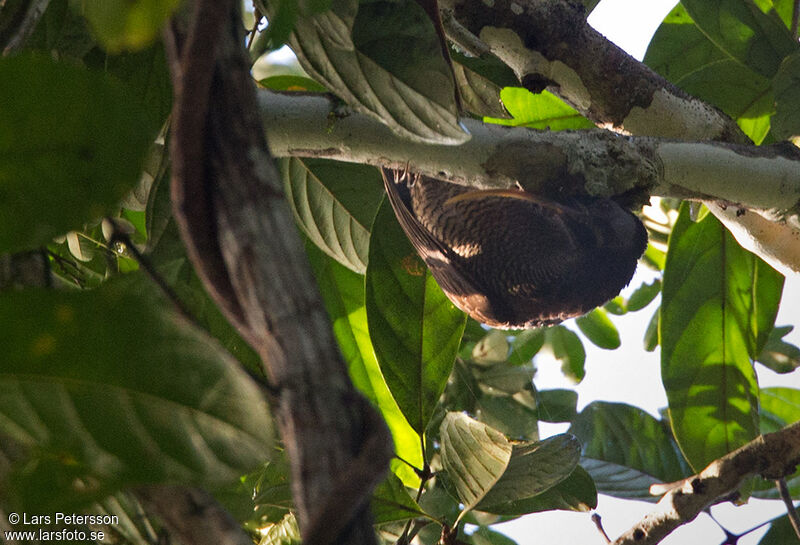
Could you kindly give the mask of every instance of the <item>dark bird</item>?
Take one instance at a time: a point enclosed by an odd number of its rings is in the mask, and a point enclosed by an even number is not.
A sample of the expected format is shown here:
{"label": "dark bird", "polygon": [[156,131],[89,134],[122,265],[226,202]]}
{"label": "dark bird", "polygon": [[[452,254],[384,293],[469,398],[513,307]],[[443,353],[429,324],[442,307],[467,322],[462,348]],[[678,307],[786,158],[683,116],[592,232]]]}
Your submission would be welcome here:
{"label": "dark bird", "polygon": [[435,178],[383,169],[384,184],[391,204],[404,231],[442,289],[454,304],[479,322],[498,328],[529,328],[552,324],[583,314],[613,298],[630,280],[647,243],[646,229],[638,218],[609,198],[573,198],[558,202],[518,189],[496,190],[476,190]]}

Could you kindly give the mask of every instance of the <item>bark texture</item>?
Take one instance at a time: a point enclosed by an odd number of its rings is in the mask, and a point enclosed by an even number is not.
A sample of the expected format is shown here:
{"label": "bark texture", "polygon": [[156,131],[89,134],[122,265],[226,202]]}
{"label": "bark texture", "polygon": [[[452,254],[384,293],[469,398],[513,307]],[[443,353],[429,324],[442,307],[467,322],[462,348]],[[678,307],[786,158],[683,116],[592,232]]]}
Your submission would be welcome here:
{"label": "bark texture", "polygon": [[332,335],[332,331],[266,143],[256,104],[255,91],[243,42],[241,19],[234,1],[199,0],[187,31],[176,20],[165,37],[175,91],[171,146],[173,165],[172,193],[174,212],[192,261],[216,302],[260,355],[275,392],[274,411],[291,466],[296,514],[305,544],[374,544],[375,537],[366,503],[372,488],[383,477],[392,454],[390,437],[380,417],[354,389]]}

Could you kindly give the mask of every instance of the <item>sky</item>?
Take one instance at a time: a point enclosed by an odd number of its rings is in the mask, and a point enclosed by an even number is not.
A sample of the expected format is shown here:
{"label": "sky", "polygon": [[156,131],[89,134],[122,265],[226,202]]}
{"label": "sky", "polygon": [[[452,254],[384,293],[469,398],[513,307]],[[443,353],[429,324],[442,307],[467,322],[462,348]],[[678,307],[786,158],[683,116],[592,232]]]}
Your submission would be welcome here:
{"label": "sky", "polygon": [[[660,380],[659,351],[648,353],[643,350],[642,341],[647,324],[658,305],[658,299],[641,311],[612,319],[620,330],[622,348],[605,352],[583,339],[587,351],[586,378],[577,386],[570,384],[560,371],[558,363],[537,359],[536,388],[543,389],[564,387],[576,389],[579,395],[578,410],[595,400],[602,400],[629,403],[657,416],[658,410],[666,406],[666,395]],[[641,61],[651,37],[665,16],[678,3],[674,0],[602,0],[587,20],[592,26],[634,57]],[[549,512],[530,516],[492,527],[515,539],[521,545],[600,545],[605,542],[586,513]],[[753,500],[746,506],[737,508],[727,504],[712,508],[713,515],[732,532],[739,533],[784,512],[782,503],[774,501]],[[597,511],[601,515],[604,528],[612,540],[622,534],[652,509],[652,504],[600,496]],[[721,543],[725,536],[718,526],[705,515],[700,515],[696,521],[679,529],[662,541],[662,545],[715,545]],[[800,301],[800,277],[787,279],[776,325],[794,325],[798,328],[785,339],[800,346],[800,308],[789,308],[788,301]],[[800,388],[800,375],[796,372],[788,376],[773,373],[758,365],[759,382],[762,387],[779,385]],[[628,290],[654,278],[654,274],[640,266]],[[565,431],[566,425],[540,424],[543,437]],[[741,539],[738,545],[755,545],[767,529],[762,529]]]}

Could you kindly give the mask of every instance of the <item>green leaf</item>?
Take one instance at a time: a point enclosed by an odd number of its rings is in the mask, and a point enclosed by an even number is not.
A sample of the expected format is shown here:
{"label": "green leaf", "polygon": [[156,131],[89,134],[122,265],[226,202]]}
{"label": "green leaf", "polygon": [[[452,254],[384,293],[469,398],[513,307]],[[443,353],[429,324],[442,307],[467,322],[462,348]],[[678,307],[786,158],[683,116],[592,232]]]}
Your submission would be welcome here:
{"label": "green leaf", "polygon": [[708,64],[679,79],[675,83],[690,94],[713,104],[735,119],[744,118],[750,119],[772,114],[774,110],[771,81],[766,77],[730,59],[725,59]]}
{"label": "green leaf", "polygon": [[517,401],[513,396],[484,394],[479,399],[476,406],[476,414],[479,420],[511,438],[523,440],[538,439],[538,423],[535,411],[526,405]]}
{"label": "green leaf", "polygon": [[298,223],[303,231],[313,243],[340,263],[361,275],[366,272],[369,249],[370,227],[384,193],[381,179],[378,170],[369,166],[316,159],[287,158],[280,161],[280,169],[286,193]]}
{"label": "green leaf", "polygon": [[448,412],[443,421],[440,429],[441,445],[441,456],[443,465],[453,483],[464,506],[462,513],[459,518],[478,504],[486,494],[497,482],[508,467],[512,454],[512,445],[500,432],[461,413]]}
{"label": "green leaf", "polygon": [[[770,414],[775,419],[781,422],[781,427],[800,421],[800,390],[786,387],[769,387],[761,389],[761,412]],[[763,433],[777,430],[762,430]]]}
{"label": "green leaf", "polygon": [[[797,535],[787,515],[774,518],[767,532],[758,543],[758,545],[786,545],[797,541]],[[796,511],[800,514],[800,510]]]}
{"label": "green leaf", "polygon": [[690,221],[688,206],[684,204],[671,235],[664,278],[660,319],[660,341],[662,348],[662,378],[667,394],[673,432],[686,458],[697,469],[753,439],[758,433],[758,386],[751,361],[761,350],[773,325],[782,289],[783,277],[752,254],[742,249],[710,213],[697,223]]}
{"label": "green leaf", "polygon": [[258,545],[300,545],[302,541],[299,529],[295,517],[293,513],[287,513],[281,521],[272,525],[264,531]]}
{"label": "green leaf", "polygon": [[146,294],[154,289],[140,280],[111,283],[90,292],[29,291],[8,293],[0,297],[0,316],[15,316],[0,328],[0,344],[5,348],[0,378],[0,430],[31,449],[31,458],[19,467],[11,480],[20,503],[38,509],[85,502],[128,485],[142,483],[180,482],[215,489],[232,481],[270,457],[272,434],[266,403],[257,387],[220,346],[165,310],[164,302]]}
{"label": "green leaf", "polygon": [[373,224],[366,280],[366,302],[369,331],[377,358],[389,389],[409,423],[420,435],[424,432],[447,382],[457,354],[467,317],[450,302],[414,250],[396,219],[388,202],[384,201]]}
{"label": "green leaf", "polygon": [[96,42],[91,34],[86,19],[68,7],[70,0],[50,0],[45,12],[25,45],[26,49],[36,50],[50,55],[57,54],[57,58],[82,59],[90,50],[96,46]]}
{"label": "green leaf", "polygon": [[708,2],[701,0],[683,0],[681,3],[700,29],[712,42],[729,56],[753,70],[769,78],[774,76],[782,59],[797,50],[797,44],[782,21],[774,12],[764,13],[752,2],[741,0],[725,0],[718,2]]}
{"label": "green leaf", "polygon": [[413,499],[401,480],[393,474],[389,474],[386,479],[375,488],[371,502],[371,508],[375,524],[383,524],[389,522],[402,521],[426,515],[422,509]]}
{"label": "green leaf", "polygon": [[664,21],[652,39],[645,58],[645,63],[690,94],[716,105],[736,120],[744,132],[759,144],[769,131],[769,118],[773,111],[772,91],[769,78],[735,60],[721,50],[698,29],[682,5],[678,5]]}
{"label": "green leaf", "polygon": [[514,540],[499,532],[492,530],[485,526],[481,526],[468,537],[472,545],[518,545]]}
{"label": "green leaf", "polygon": [[179,0],[82,0],[75,6],[89,21],[96,36],[106,49],[113,52],[140,49],[149,45],[157,39],[161,29],[180,3]]}
{"label": "green leaf", "polygon": [[[307,243],[306,248],[327,311],[333,325],[333,331],[354,384],[381,412],[393,436],[396,454],[403,459],[421,469],[424,462],[418,433],[411,427],[392,396],[376,359],[375,352],[368,332],[365,299],[364,277],[352,272],[325,255],[314,245]],[[419,479],[410,468],[403,464],[393,468],[406,485],[415,486],[419,485]]]}
{"label": "green leaf", "polygon": [[501,515],[517,516],[532,513],[557,509],[584,512],[589,511],[597,506],[597,492],[592,477],[580,466],[576,466],[570,475],[565,479],[543,492],[535,496],[523,499],[496,505],[492,507],[492,512]]}
{"label": "green leaf", "polygon": [[678,4],[666,17],[653,36],[646,52],[643,62],[670,81],[675,82],[701,67],[729,57],[712,42],[706,36],[695,24],[682,4]]}
{"label": "green leaf", "polygon": [[507,358],[507,362],[512,365],[520,365],[529,363],[542,347],[545,341],[545,328],[537,328],[523,331],[517,334],[511,345],[511,351]]}
{"label": "green leaf", "polygon": [[662,481],[642,471],[614,463],[582,456],[581,464],[591,477],[599,492],[611,496],[624,499],[631,499],[652,502],[656,502],[660,497],[649,494],[650,485],[663,483]]}
{"label": "green leaf", "polygon": [[530,389],[535,371],[533,364],[523,365],[510,365],[507,363],[500,363],[483,370],[477,370],[477,378],[482,386],[490,388],[493,390],[509,394],[514,394],[524,389]]}
{"label": "green leaf", "polygon": [[606,349],[617,349],[621,344],[619,333],[613,323],[608,317],[607,313],[602,308],[597,308],[583,316],[579,317],[575,320],[576,324],[580,330],[592,343],[601,348]]}
{"label": "green leaf", "polygon": [[530,128],[556,130],[594,128],[593,124],[560,99],[547,91],[535,95],[526,89],[519,87],[507,87],[502,90],[500,95],[505,108],[514,117],[510,119],[484,118],[484,122],[492,123],[509,126],[525,126]]}
{"label": "green leaf", "polygon": [[783,327],[776,327],[771,330],[767,341],[758,356],[757,361],[777,373],[787,373],[791,372],[800,366],[800,348],[783,340],[783,337],[793,330],[793,326],[785,326]]}
{"label": "green leaf", "polygon": [[[252,498],[250,508],[257,517],[256,521],[260,524],[277,523],[294,508],[290,484],[290,467],[284,451],[275,456],[274,460],[269,462],[259,471],[248,477],[257,479],[252,486],[251,492],[244,497]],[[239,497],[245,493],[239,492]]]}
{"label": "green leaf", "polygon": [[475,345],[471,352],[471,358],[474,363],[483,366],[491,366],[506,361],[509,350],[509,345],[505,331],[491,329]]}
{"label": "green leaf", "polygon": [[[258,376],[263,376],[262,360],[249,344],[242,339],[238,332],[225,317],[205,290],[203,283],[197,275],[188,258],[175,222],[170,220],[160,234],[157,243],[148,255],[151,264],[155,267],[157,272],[167,283],[198,323],[202,327],[218,340],[228,352],[234,356],[249,370]],[[153,206],[169,208],[169,190],[167,180],[163,178],[156,190],[160,193],[157,197],[153,194]],[[154,209],[148,208],[148,216]],[[163,200],[167,202],[157,202]]]}
{"label": "green leaf", "polygon": [[493,513],[496,508],[507,514],[510,503],[536,496],[554,486],[568,477],[576,467],[580,457],[580,444],[574,436],[567,434],[560,434],[539,442],[515,444],[507,467],[501,477],[476,505],[477,509]]}
{"label": "green leaf", "polygon": [[653,352],[659,343],[659,334],[660,310],[660,306],[654,313],[649,322],[644,335],[643,344],[644,349],[648,352]]}
{"label": "green leaf", "polygon": [[651,284],[643,283],[628,299],[626,307],[628,311],[634,312],[642,309],[649,305],[657,296],[661,291],[661,279],[655,279]]}
{"label": "green leaf", "polygon": [[504,118],[508,117],[501,100],[500,95],[502,88],[519,85],[519,80],[511,69],[496,57],[488,53],[480,57],[473,57],[465,55],[451,46],[450,53],[453,64],[453,70],[460,93],[462,104],[467,110],[478,116],[491,116]]}
{"label": "green leaf", "polygon": [[172,87],[163,47],[159,42],[143,50],[112,55],[95,48],[84,57],[83,61],[91,69],[111,75],[123,82],[127,90],[136,100],[136,104],[144,113],[147,119],[149,129],[154,136],[164,124],[172,108]]}
{"label": "green leaf", "polygon": [[0,91],[4,104],[0,113],[0,253],[25,249],[45,244],[53,237],[109,212],[138,179],[142,159],[154,135],[147,130],[144,116],[136,106],[137,101],[107,77],[70,64],[61,64],[37,55],[21,55],[0,59]]}
{"label": "green leaf", "polygon": [[471,70],[462,64],[453,62],[453,73],[463,108],[474,115],[480,117],[485,116],[502,117],[506,115],[500,96],[501,88],[488,79],[478,73]]}
{"label": "green leaf", "polygon": [[[583,445],[583,456],[598,462],[584,466],[594,478],[600,492],[614,495],[622,493],[621,497],[648,497],[649,486],[656,480],[663,482],[673,482],[691,474],[687,463],[665,425],[640,409],[629,405],[596,401],[588,405],[576,418],[568,431],[579,439]],[[653,481],[645,479],[641,480],[642,489],[633,487],[624,479],[639,477],[629,469],[652,477]],[[614,468],[599,462],[615,464]],[[612,488],[604,488],[607,482]]]}
{"label": "green leaf", "polygon": [[259,80],[258,84],[266,88],[279,91],[292,91],[315,92],[322,93],[328,91],[325,87],[312,79],[303,76],[293,75],[275,75]]}
{"label": "green leaf", "polygon": [[561,422],[571,422],[575,417],[577,413],[577,408],[578,394],[574,390],[562,389],[553,389],[549,390],[539,390],[535,393],[537,413],[539,420],[556,423]]}
{"label": "green leaf", "polygon": [[775,114],[772,119],[772,125],[775,137],[779,139],[788,139],[794,136],[800,135],[800,52],[796,52],[784,59],[773,81],[773,91],[775,98]]}
{"label": "green leaf", "polygon": [[559,325],[546,329],[545,337],[552,350],[554,357],[561,362],[562,373],[573,381],[577,383],[581,381],[585,375],[584,365],[586,356],[585,351],[579,337],[575,333],[563,326]]}
{"label": "green leaf", "polygon": [[443,144],[459,144],[470,138],[459,124],[452,71],[443,55],[439,39],[433,24],[423,9],[413,0],[335,0],[331,11],[315,16],[299,19],[289,43],[306,72],[355,109],[379,120],[400,135],[419,142]]}

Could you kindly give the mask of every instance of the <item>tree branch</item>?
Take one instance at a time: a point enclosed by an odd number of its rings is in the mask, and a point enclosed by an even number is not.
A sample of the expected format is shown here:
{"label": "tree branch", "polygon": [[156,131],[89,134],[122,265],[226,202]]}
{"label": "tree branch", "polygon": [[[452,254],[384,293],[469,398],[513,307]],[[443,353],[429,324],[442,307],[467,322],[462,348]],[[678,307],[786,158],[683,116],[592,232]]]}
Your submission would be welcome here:
{"label": "tree branch", "polygon": [[655,545],[680,525],[690,522],[707,507],[736,491],[747,477],[758,474],[767,479],[777,479],[793,473],[800,459],[800,421],[779,431],[760,436],[756,439],[710,464],[700,473],[683,481],[664,495],[653,511],[615,541],[613,545]]}
{"label": "tree branch", "polygon": [[337,346],[278,175],[264,141],[264,129],[258,116],[255,92],[236,1],[200,0],[186,39],[175,23],[167,39],[175,93],[171,147],[173,208],[191,259],[216,302],[260,355],[268,378],[276,390],[275,414],[291,465],[293,494],[299,526],[306,545],[372,544],[376,541],[367,504],[371,490],[384,475],[392,455],[392,441],[381,418],[353,387]]}
{"label": "tree branch", "polygon": [[0,20],[0,48],[3,57],[21,49],[33,31],[46,10],[50,0],[26,0],[15,3],[4,1],[0,11],[6,10]]}
{"label": "tree branch", "polygon": [[571,184],[570,192],[609,196],[635,191],[651,194],[684,198],[709,199],[795,213],[800,202],[800,151],[788,146],[758,148],[719,143],[666,141],[647,137],[621,137],[604,130],[553,132],[489,125],[473,120],[462,121],[473,137],[460,146],[420,144],[405,140],[365,115],[354,113],[331,120],[335,113],[334,103],[319,95],[283,95],[261,90],[259,96],[261,112],[273,156],[322,157],[344,161],[401,168],[410,162],[412,169],[426,175],[442,177],[454,182],[481,188],[509,187],[519,182],[531,191],[548,190],[547,184]]}
{"label": "tree branch", "polygon": [[483,0],[442,0],[443,22],[452,18],[486,44],[489,50],[513,69],[524,86],[535,93],[547,88],[557,94],[598,125],[626,133],[692,140],[709,140],[745,143],[749,141],[733,120],[715,108],[687,94],[630,56],[593,29],[587,22],[582,6],[560,0],[494,0],[489,8]]}

